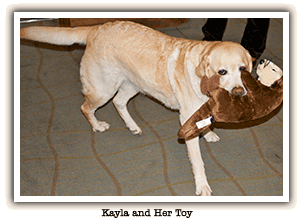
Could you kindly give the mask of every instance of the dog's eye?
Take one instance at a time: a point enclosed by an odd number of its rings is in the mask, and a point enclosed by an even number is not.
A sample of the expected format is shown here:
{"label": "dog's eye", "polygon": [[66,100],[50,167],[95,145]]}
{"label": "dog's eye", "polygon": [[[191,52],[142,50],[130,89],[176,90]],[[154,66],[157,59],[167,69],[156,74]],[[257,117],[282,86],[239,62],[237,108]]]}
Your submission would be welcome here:
{"label": "dog's eye", "polygon": [[241,66],[240,69],[242,71],[247,69],[243,66]]}
{"label": "dog's eye", "polygon": [[218,74],[223,75],[227,74],[227,71],[223,69],[219,71],[218,70]]}
{"label": "dog's eye", "polygon": [[273,68],[272,71],[276,72],[275,68],[274,70]]}

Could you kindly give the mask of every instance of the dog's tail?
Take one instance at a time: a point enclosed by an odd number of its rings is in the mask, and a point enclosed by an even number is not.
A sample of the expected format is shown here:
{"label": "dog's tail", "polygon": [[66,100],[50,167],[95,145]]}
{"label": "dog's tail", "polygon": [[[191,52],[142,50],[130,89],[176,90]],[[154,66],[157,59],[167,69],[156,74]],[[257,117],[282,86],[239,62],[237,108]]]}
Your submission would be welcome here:
{"label": "dog's tail", "polygon": [[26,39],[42,42],[47,43],[59,45],[71,45],[75,43],[84,44],[86,44],[87,37],[90,30],[92,30],[92,27],[80,27],[74,28],[52,27],[27,27],[29,28],[24,28],[20,30],[20,37]]}

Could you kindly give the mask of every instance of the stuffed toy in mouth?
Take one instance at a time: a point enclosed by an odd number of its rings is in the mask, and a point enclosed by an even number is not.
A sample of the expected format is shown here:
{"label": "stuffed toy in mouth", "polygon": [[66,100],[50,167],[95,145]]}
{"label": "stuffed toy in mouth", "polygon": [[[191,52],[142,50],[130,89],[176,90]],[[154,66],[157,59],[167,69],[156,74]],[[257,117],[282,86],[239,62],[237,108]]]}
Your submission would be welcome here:
{"label": "stuffed toy in mouth", "polygon": [[219,87],[220,75],[215,75],[210,78],[204,76],[201,81],[201,87],[202,93],[210,97],[208,101],[201,106],[181,127],[177,137],[187,139],[198,135],[213,124],[214,122],[225,123],[241,123],[248,122],[262,118],[268,115],[282,104],[283,98],[283,73],[281,69],[271,61],[265,59],[260,61],[256,72],[259,79],[255,79],[251,73],[245,70],[241,72],[241,76],[242,82],[247,91],[247,94],[243,96],[237,96],[230,93],[226,90]]}

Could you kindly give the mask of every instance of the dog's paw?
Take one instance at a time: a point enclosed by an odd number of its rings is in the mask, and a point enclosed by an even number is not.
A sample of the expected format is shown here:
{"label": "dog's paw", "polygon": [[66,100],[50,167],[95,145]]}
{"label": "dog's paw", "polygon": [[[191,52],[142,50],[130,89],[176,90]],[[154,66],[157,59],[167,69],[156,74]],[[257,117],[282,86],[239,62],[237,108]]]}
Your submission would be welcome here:
{"label": "dog's paw", "polygon": [[221,139],[217,136],[217,134],[212,131],[208,132],[208,133],[204,135],[205,140],[208,142],[217,142]]}
{"label": "dog's paw", "polygon": [[133,135],[138,135],[142,133],[142,131],[139,127],[134,121],[129,121],[131,122],[126,122],[126,124],[127,128],[131,131]]}
{"label": "dog's paw", "polygon": [[201,196],[211,196],[212,192],[211,188],[210,187],[208,184],[202,184],[204,185],[200,185],[196,187],[196,195]]}
{"label": "dog's paw", "polygon": [[134,135],[139,135],[143,132],[142,131],[138,126],[134,127],[129,127],[129,129],[132,133]]}
{"label": "dog's paw", "polygon": [[93,127],[93,131],[95,132],[100,131],[98,132],[103,132],[109,129],[110,125],[107,123],[103,121],[98,121],[98,125],[95,127]]}

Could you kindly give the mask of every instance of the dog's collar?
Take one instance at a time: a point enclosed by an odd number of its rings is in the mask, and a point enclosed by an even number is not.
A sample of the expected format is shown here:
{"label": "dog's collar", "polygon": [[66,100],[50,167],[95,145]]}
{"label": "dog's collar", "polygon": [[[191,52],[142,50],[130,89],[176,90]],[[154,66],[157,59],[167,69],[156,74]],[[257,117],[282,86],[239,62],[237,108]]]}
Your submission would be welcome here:
{"label": "dog's collar", "polygon": [[281,78],[274,82],[271,86],[272,87],[274,87],[282,82],[283,78],[282,76]]}

